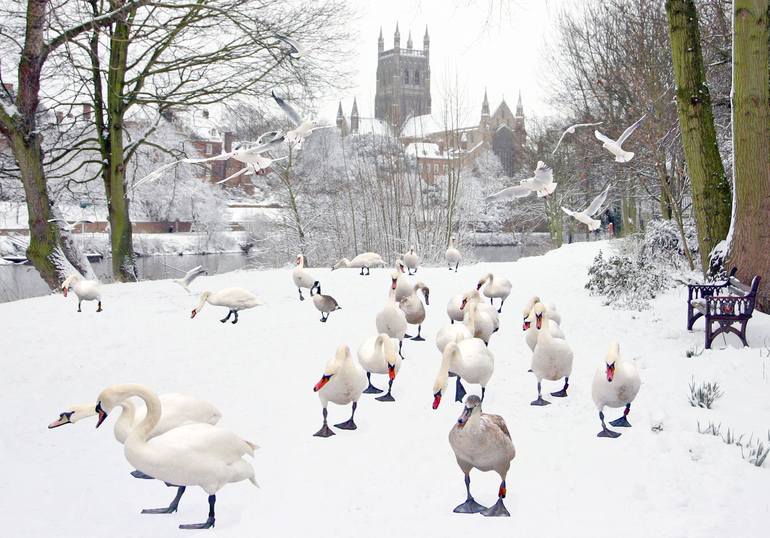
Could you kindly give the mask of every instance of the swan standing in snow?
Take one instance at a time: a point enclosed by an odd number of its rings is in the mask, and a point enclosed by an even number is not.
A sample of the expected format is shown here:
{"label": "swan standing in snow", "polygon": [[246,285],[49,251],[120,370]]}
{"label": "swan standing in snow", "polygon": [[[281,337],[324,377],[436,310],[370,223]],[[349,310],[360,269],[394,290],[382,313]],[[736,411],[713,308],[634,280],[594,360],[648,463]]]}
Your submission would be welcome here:
{"label": "swan standing in snow", "polygon": [[81,307],[82,301],[97,301],[97,308],[96,312],[102,312],[101,294],[99,281],[93,280],[86,280],[80,275],[75,273],[68,276],[62,283],[61,289],[65,298],[67,297],[69,288],[73,290],[78,298],[78,312],[82,312]]}
{"label": "swan standing in snow", "polygon": [[[453,325],[455,321],[464,321],[467,316],[468,310],[461,308],[462,304],[468,294],[468,293],[464,293],[453,296],[447,304],[447,314]],[[494,322],[494,331],[499,330],[499,317],[497,309],[488,304],[479,302],[478,307],[480,312],[483,312],[489,316]],[[479,293],[474,288],[470,293]]]}
{"label": "swan standing in snow", "polygon": [[641,385],[641,380],[637,368],[633,362],[624,360],[620,354],[618,342],[612,342],[603,364],[597,370],[594,377],[592,387],[592,396],[598,410],[603,430],[596,435],[600,437],[616,438],[621,434],[610,430],[605,425],[603,410],[604,406],[614,408],[625,407],[623,415],[619,418],[609,423],[616,427],[631,427],[627,419],[633,401],[637,395]]}
{"label": "swan standing in snow", "polygon": [[454,271],[457,272],[462,256],[458,249],[454,245],[454,236],[451,236],[448,247],[445,254],[445,258],[448,265],[450,271],[454,265]]}
{"label": "swan standing in snow", "polygon": [[448,324],[440,329],[436,336],[436,345],[438,350],[443,354],[445,347],[451,342],[458,342],[462,340],[468,339],[473,337],[473,335],[464,323],[459,323],[457,324]]}
{"label": "swan standing in snow", "polygon": [[[200,423],[215,424],[221,419],[221,413],[211,404],[202,400],[179,394],[173,393],[158,396],[162,406],[162,412],[159,422],[149,434],[148,439],[159,436],[174,428],[189,424]],[[147,411],[143,405],[138,409],[131,399],[127,399],[115,405],[123,408],[114,428],[114,435],[119,444],[124,444],[133,428],[142,421]],[[48,428],[52,429],[68,424],[74,424],[83,419],[97,415],[94,403],[72,406],[60,414],[58,419],[49,424]],[[176,511],[180,500],[184,492],[184,486],[178,486],[177,494],[168,507],[157,509],[145,509],[141,513],[172,513]],[[130,474],[136,478],[151,479],[154,478],[140,471],[136,470]]]}
{"label": "swan standing in snow", "polygon": [[180,487],[199,486],[208,494],[209,511],[207,520],[201,524],[179,525],[180,529],[205,529],[215,526],[215,512],[216,494],[225,484],[249,480],[256,486],[253,466],[243,459],[244,454],[253,456],[256,445],[241,438],[229,431],[206,423],[199,423],[180,426],[150,440],[150,435],[160,421],[162,414],[162,404],[155,393],[141,385],[126,384],[112,386],[102,391],[97,398],[96,410],[99,416],[97,428],[102,424],[113,408],[132,396],[137,396],[143,400],[147,409],[145,418],[132,430],[125,442],[124,453],[129,463],[142,472],[157,479]]}
{"label": "swan standing in snow", "polygon": [[[426,340],[421,335],[421,326],[426,316],[425,304],[429,305],[429,296],[430,290],[424,283],[418,282],[413,286],[412,293],[399,301],[399,306],[404,313],[407,323],[413,325],[418,325],[417,335],[414,337],[407,335],[404,336],[415,341],[422,341]],[[419,290],[422,292],[425,302],[424,306],[417,294]]]}
{"label": "swan standing in snow", "polygon": [[336,424],[335,427],[347,430],[357,429],[354,419],[357,403],[362,393],[367,386],[367,378],[361,365],[353,361],[349,347],[341,344],[337,349],[334,357],[329,361],[319,382],[315,385],[313,391],[317,392],[323,408],[323,427],[313,436],[328,437],[335,434],[327,425],[327,408],[329,400],[338,405],[346,405],[352,403],[352,411],[350,419],[344,423]]}
{"label": "swan standing in snow", "polygon": [[185,289],[188,293],[190,292],[189,285],[198,277],[205,274],[208,274],[206,270],[200,265],[191,269],[185,273],[185,276],[180,279],[178,279],[172,281],[178,284]]}
{"label": "swan standing in snow", "polygon": [[319,283],[308,270],[305,265],[305,256],[301,254],[297,256],[295,264],[297,266],[293,269],[292,278],[294,283],[298,290],[300,300],[303,301],[304,299],[302,292],[302,288],[306,288],[312,292],[313,287]]}
{"label": "swan standing in snow", "polygon": [[579,212],[571,210],[562,206],[561,208],[564,213],[574,218],[580,222],[587,225],[589,231],[593,231],[598,230],[601,226],[601,221],[593,218],[594,215],[598,214],[607,197],[610,186],[608,185],[606,189],[599,195],[594,198],[587,208]]}
{"label": "swan standing in snow", "polygon": [[538,339],[533,354],[531,368],[537,379],[538,398],[530,404],[541,407],[550,403],[541,397],[541,383],[542,379],[554,381],[564,378],[565,382],[564,387],[559,391],[550,394],[555,397],[566,397],[569,384],[569,377],[571,373],[573,360],[573,352],[565,340],[557,339],[551,336],[547,308],[541,303],[537,303],[533,309],[535,316],[535,327],[538,332]]}
{"label": "swan standing in snow", "polygon": [[362,343],[358,350],[358,359],[366,374],[369,386],[362,392],[369,394],[382,393],[381,389],[373,386],[371,382],[371,374],[387,374],[389,378],[388,390],[386,394],[374,399],[387,402],[395,401],[391,393],[393,382],[401,366],[401,357],[397,354],[392,340],[387,334],[383,333],[369,338]]}
{"label": "swan standing in snow", "polygon": [[315,307],[322,315],[320,319],[321,322],[326,322],[331,312],[342,309],[341,308],[335,299],[331,296],[322,294],[320,282],[317,281],[310,292]]}
{"label": "swan standing in snow", "polygon": [[[536,318],[533,309],[536,304],[540,303],[540,297],[534,296],[528,301],[523,310],[523,330],[525,334],[525,341],[530,350],[534,351],[538,338],[538,331],[532,325],[532,320]],[[554,338],[565,339],[564,334],[555,318],[557,314],[554,307],[550,304],[548,308],[549,322],[549,331]]]}
{"label": "swan standing in snow", "polygon": [[388,301],[383,309],[377,314],[375,319],[377,332],[387,334],[392,338],[399,340],[399,354],[403,360],[402,350],[403,340],[405,336],[407,327],[407,322],[406,317],[396,301],[395,296],[398,277],[398,273],[391,274],[391,283]]}
{"label": "swan standing in snow", "polygon": [[496,330],[497,313],[492,307],[494,314],[493,318],[484,308],[489,309],[488,305],[482,304],[480,294],[475,289],[465,295],[461,304],[461,310],[467,311],[464,322],[473,336],[481,339],[488,345],[491,336]]}
{"label": "swan standing in snow", "polygon": [[450,342],[445,346],[442,357],[442,361],[433,386],[433,394],[434,398],[433,409],[437,409],[448,384],[449,371],[457,375],[455,401],[461,402],[466,392],[461,382],[461,378],[469,383],[480,384],[483,400],[486,386],[494,371],[494,357],[483,341],[478,338],[471,338],[455,342]]}
{"label": "swan standing in snow", "polygon": [[[457,463],[464,473],[467,496],[467,500],[454,509],[454,513],[480,513],[485,516],[505,517],[510,516],[503,502],[506,495],[506,478],[512,461],[516,454],[509,431],[502,416],[483,413],[481,407],[482,400],[473,394],[466,399],[463,411],[449,434],[449,442],[455,454]],[[475,468],[483,472],[496,471],[501,478],[496,505],[486,508],[475,501],[470,492],[470,471]]]}
{"label": "swan standing in snow", "polygon": [[406,276],[406,266],[402,260],[397,259],[395,265],[395,273],[397,276],[395,295],[396,302],[399,302],[413,293],[414,287],[409,281]]}
{"label": "swan standing in snow", "polygon": [[206,302],[215,306],[223,306],[229,309],[228,315],[219,321],[223,323],[228,321],[230,317],[234,315],[233,324],[238,323],[238,311],[248,309],[264,304],[257,296],[242,288],[232,287],[234,288],[226,288],[217,292],[205,291],[200,295],[198,304],[192,311],[191,318],[194,318],[202,309]]}
{"label": "swan standing in snow", "polygon": [[510,281],[506,278],[489,273],[478,281],[476,289],[480,291],[483,285],[482,294],[489,298],[490,298],[490,304],[494,304],[493,299],[498,297],[501,301],[497,312],[501,313],[504,302],[511,293],[512,286]]}
{"label": "swan standing in snow", "polygon": [[408,270],[408,274],[411,275],[416,273],[418,268],[419,262],[419,258],[415,251],[414,246],[410,246],[409,252],[405,253],[403,257],[404,262]]}
{"label": "swan standing in snow", "polygon": [[[364,276],[370,274],[370,267],[385,267],[386,263],[379,254],[371,252],[367,252],[358,255],[351,260],[344,258],[335,264],[331,269],[333,271],[340,268],[348,268],[352,267],[361,269],[360,275]],[[366,269],[366,273],[364,273],[364,269]]]}
{"label": "swan standing in snow", "polygon": [[633,133],[641,124],[646,117],[646,114],[626,129],[617,140],[613,140],[608,137],[597,130],[594,133],[596,138],[603,143],[602,147],[606,149],[615,156],[615,161],[622,163],[628,162],[634,157],[634,153],[622,149],[622,145]]}

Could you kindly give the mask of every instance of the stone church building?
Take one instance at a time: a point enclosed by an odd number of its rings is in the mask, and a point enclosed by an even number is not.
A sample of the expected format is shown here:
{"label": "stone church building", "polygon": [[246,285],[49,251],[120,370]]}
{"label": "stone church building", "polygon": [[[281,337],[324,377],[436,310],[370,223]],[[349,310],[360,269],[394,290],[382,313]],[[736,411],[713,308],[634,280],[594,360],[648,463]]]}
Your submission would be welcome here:
{"label": "stone church building", "polygon": [[378,40],[378,59],[375,104],[375,118],[361,118],[354,98],[349,122],[345,116],[340,102],[337,115],[337,125],[344,135],[351,133],[389,133],[397,135],[409,153],[416,156],[420,172],[426,180],[432,182],[435,175],[442,175],[451,161],[459,159],[471,161],[482,151],[491,149],[500,160],[507,176],[512,177],[524,167],[526,135],[524,111],[520,92],[514,114],[504,99],[491,113],[486,91],[483,97],[479,119],[464,125],[445,126],[440,111],[432,114],[430,84],[430,41],[427,26],[424,34],[422,51],[414,48],[410,31],[405,48],[401,48],[401,37],[397,24],[392,49],[386,50],[381,29]]}

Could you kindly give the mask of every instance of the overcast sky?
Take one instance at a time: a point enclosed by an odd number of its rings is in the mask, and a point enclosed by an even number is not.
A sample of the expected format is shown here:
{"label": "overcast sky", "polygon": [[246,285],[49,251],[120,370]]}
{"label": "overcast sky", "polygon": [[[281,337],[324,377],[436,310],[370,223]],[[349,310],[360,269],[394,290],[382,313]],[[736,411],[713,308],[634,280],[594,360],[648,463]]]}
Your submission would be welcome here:
{"label": "overcast sky", "polygon": [[393,34],[398,21],[401,35],[401,44],[404,48],[411,28],[415,48],[421,49],[426,23],[430,37],[431,89],[434,112],[439,110],[442,90],[447,75],[458,74],[463,96],[472,117],[479,114],[485,86],[493,112],[503,96],[512,109],[521,90],[526,115],[544,115],[552,112],[540,81],[549,68],[542,60],[542,48],[548,37],[554,15],[563,6],[576,4],[577,0],[352,0],[359,17],[353,24],[358,34],[355,46],[358,55],[352,61],[357,72],[353,81],[354,87],[342,95],[334,95],[320,103],[320,114],[325,121],[334,121],[338,100],[342,97],[344,114],[349,115],[353,97],[357,97],[360,115],[373,118],[377,60],[377,37],[382,26],[386,50],[393,48]]}

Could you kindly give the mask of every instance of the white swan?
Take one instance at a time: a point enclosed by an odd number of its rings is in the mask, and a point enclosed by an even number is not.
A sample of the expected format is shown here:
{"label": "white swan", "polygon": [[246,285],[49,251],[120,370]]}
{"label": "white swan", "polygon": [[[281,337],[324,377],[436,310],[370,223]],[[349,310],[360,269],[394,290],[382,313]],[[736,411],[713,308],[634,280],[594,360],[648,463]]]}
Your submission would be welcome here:
{"label": "white swan", "polygon": [[396,302],[399,302],[413,293],[413,286],[406,277],[406,267],[404,263],[401,259],[397,259],[395,265],[395,273],[397,276],[395,295]]}
{"label": "white swan", "polygon": [[302,288],[310,289],[312,294],[312,289],[318,282],[308,270],[305,265],[305,256],[301,254],[297,256],[295,263],[295,267],[292,272],[292,278],[294,283],[298,290],[300,301],[304,300],[302,292]]}
{"label": "white swan", "polygon": [[486,386],[494,371],[494,357],[483,341],[477,338],[471,338],[456,342],[451,342],[444,348],[441,365],[433,386],[433,394],[434,398],[433,409],[437,409],[448,383],[449,372],[457,374],[455,400],[461,402],[466,392],[461,382],[461,378],[467,382],[481,385],[483,399]]}
{"label": "white swan", "polygon": [[453,265],[455,272],[457,272],[462,256],[458,249],[454,245],[454,236],[451,236],[448,247],[445,254],[445,258],[449,269],[452,270]]}
{"label": "white swan", "polygon": [[473,336],[481,339],[488,344],[492,334],[496,331],[495,327],[497,312],[494,313],[495,319],[482,309],[489,306],[485,304],[482,306],[480,294],[475,289],[465,295],[461,304],[461,309],[467,312],[464,322]]}
{"label": "white swan", "polygon": [[[358,255],[351,260],[344,258],[334,265],[331,270],[333,271],[340,268],[348,268],[352,267],[361,269],[360,275],[370,275],[370,267],[385,267],[386,263],[379,254],[371,252],[367,252]],[[364,273],[364,269],[366,269],[366,273]]]}
{"label": "white swan", "polygon": [[458,342],[462,340],[468,339],[473,337],[472,333],[464,323],[460,323],[456,324],[448,324],[441,328],[437,334],[436,339],[436,345],[439,351],[443,353],[446,346],[451,342]]}
{"label": "white swan", "polygon": [[336,424],[335,427],[348,430],[357,429],[354,419],[357,403],[367,384],[367,378],[363,369],[359,363],[353,361],[349,347],[341,344],[337,349],[334,357],[329,361],[319,382],[315,385],[313,391],[317,392],[323,408],[323,427],[313,436],[328,437],[335,434],[327,425],[327,407],[329,401],[339,405],[346,405],[352,402],[352,411],[350,419],[344,423]]}
{"label": "white swan", "polygon": [[[454,509],[454,513],[480,513],[485,516],[506,517],[510,515],[503,502],[506,495],[506,477],[512,460],[515,456],[515,449],[505,421],[501,416],[482,413],[481,400],[475,394],[466,398],[463,411],[449,434],[449,442],[455,454],[457,462],[464,474],[467,494],[466,501]],[[496,504],[488,509],[476,502],[470,492],[470,471],[474,468],[484,472],[492,470],[498,473],[501,479]]]}
{"label": "white swan", "polygon": [[408,269],[408,274],[412,274],[416,273],[418,268],[419,262],[419,258],[415,251],[414,246],[410,246],[410,248],[408,252],[404,254],[403,259],[405,264]]}
{"label": "white swan", "polygon": [[[532,326],[532,322],[535,318],[534,308],[535,304],[540,303],[540,298],[534,295],[525,306],[522,312],[523,316],[523,324],[522,328],[525,334],[525,341],[529,348],[534,352],[538,337],[538,331]],[[548,306],[549,323],[549,331],[554,338],[564,339],[565,336],[558,323],[555,319],[551,318],[553,314],[552,306]]]}
{"label": "white swan", "polygon": [[194,318],[202,309],[206,302],[216,306],[223,306],[229,309],[228,315],[219,321],[223,323],[227,322],[232,315],[234,315],[233,324],[238,323],[238,311],[251,308],[265,304],[255,295],[242,288],[232,287],[234,288],[226,288],[217,292],[205,291],[200,295],[198,304],[192,311],[191,318]]}
{"label": "white swan", "polygon": [[[447,314],[453,325],[455,321],[463,321],[467,315],[467,311],[461,307],[462,303],[466,296],[466,293],[454,295],[447,304]],[[479,311],[483,312],[490,316],[493,319],[495,331],[499,328],[499,317],[497,309],[491,305],[481,302],[479,304]]]}
{"label": "white swan", "polygon": [[256,445],[242,439],[230,431],[209,424],[199,423],[177,427],[148,441],[150,434],[161,420],[163,406],[155,393],[141,385],[126,384],[112,386],[102,391],[97,398],[96,410],[99,416],[97,427],[101,425],[114,407],[132,396],[137,396],[144,400],[147,411],[145,418],[131,432],[125,442],[124,453],[127,460],[137,469],[159,480],[182,487],[199,486],[208,493],[209,511],[207,521],[201,524],[179,525],[183,529],[209,528],[215,526],[215,504],[217,491],[229,483],[249,480],[257,486],[252,465],[243,459],[244,455],[253,455]]}
{"label": "white swan", "polygon": [[550,394],[555,397],[566,397],[569,384],[569,377],[571,373],[573,360],[573,352],[565,340],[557,339],[551,336],[547,308],[541,303],[537,303],[533,309],[535,316],[535,327],[538,332],[538,340],[533,353],[531,368],[537,379],[538,398],[530,404],[538,406],[548,405],[550,403],[541,397],[541,380],[545,379],[553,381],[565,378],[564,387],[559,391]]}
{"label": "white swan", "polygon": [[69,288],[73,290],[78,298],[78,312],[82,312],[81,307],[82,301],[91,301],[95,300],[98,302],[96,312],[101,312],[102,308],[100,282],[93,280],[87,280],[77,273],[73,273],[66,278],[62,283],[61,287],[64,297],[67,297]]}
{"label": "white swan", "polygon": [[603,410],[605,406],[613,408],[625,407],[623,415],[609,424],[618,427],[630,427],[627,417],[630,411],[631,405],[638,393],[641,385],[640,375],[634,363],[623,359],[620,354],[618,342],[612,342],[605,359],[596,371],[592,386],[592,396],[598,410],[603,430],[596,436],[614,438],[620,436],[620,433],[609,430],[605,425]]}
{"label": "white swan", "polygon": [[500,305],[497,311],[501,313],[504,302],[511,293],[512,286],[509,280],[501,276],[496,276],[491,273],[488,273],[479,280],[476,289],[481,290],[483,285],[482,293],[487,297],[490,298],[490,304],[494,304],[494,298],[498,298],[501,300]]}
{"label": "white swan", "polygon": [[358,350],[358,358],[359,362],[366,372],[368,385],[363,393],[381,393],[382,390],[373,386],[371,382],[371,374],[387,374],[389,378],[388,390],[385,395],[377,397],[376,400],[390,402],[395,401],[391,393],[393,382],[401,367],[401,358],[396,351],[392,339],[386,334],[383,333],[378,335],[370,337],[362,343]]}
{"label": "white swan", "polygon": [[385,307],[375,316],[376,328],[378,333],[386,333],[392,338],[399,340],[399,353],[403,359],[402,351],[403,340],[405,336],[407,327],[406,316],[399,306],[395,299],[395,293],[398,277],[397,273],[391,274],[391,284],[388,301]]}
{"label": "white swan", "polygon": [[[429,298],[430,290],[424,283],[418,282],[413,286],[412,291],[408,296],[400,300],[399,306],[404,313],[407,323],[413,325],[419,326],[416,337],[404,336],[416,341],[422,341],[426,340],[421,335],[421,328],[426,316],[425,306],[429,304]],[[421,290],[425,301],[425,305],[417,294]]]}

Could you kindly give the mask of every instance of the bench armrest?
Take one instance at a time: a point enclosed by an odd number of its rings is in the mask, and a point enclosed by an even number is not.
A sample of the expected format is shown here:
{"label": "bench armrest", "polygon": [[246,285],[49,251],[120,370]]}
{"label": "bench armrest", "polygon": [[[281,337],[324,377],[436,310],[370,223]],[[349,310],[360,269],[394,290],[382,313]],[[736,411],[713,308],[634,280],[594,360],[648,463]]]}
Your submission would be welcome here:
{"label": "bench armrest", "polygon": [[705,311],[709,317],[719,317],[725,319],[742,319],[752,316],[755,301],[753,296],[708,296],[704,298],[705,300]]}

